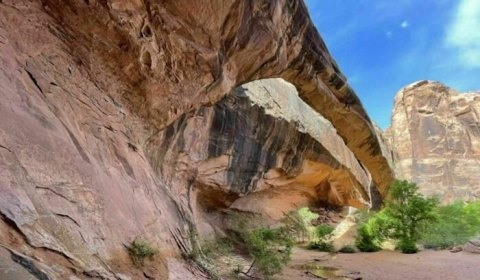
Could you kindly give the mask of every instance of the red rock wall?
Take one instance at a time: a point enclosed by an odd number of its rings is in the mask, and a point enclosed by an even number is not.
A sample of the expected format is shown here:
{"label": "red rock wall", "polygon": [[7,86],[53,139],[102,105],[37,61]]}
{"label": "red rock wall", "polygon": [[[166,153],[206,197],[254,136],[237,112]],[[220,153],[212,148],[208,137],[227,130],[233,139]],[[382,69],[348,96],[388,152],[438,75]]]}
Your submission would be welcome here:
{"label": "red rock wall", "polygon": [[[0,8],[0,243],[26,260],[35,257],[39,270],[62,279],[73,274],[81,278],[101,277],[111,279],[129,276],[134,279],[147,275],[163,279],[175,272],[180,279],[192,277],[185,264],[171,256],[191,252],[195,224],[191,206],[182,194],[171,189],[155,168],[160,162],[152,163],[152,138],[185,113],[217,102],[237,86],[249,81],[266,77],[282,77],[296,85],[301,98],[331,122],[352,152],[371,174],[375,185],[383,194],[390,183],[392,176],[368,117],[358,99],[349,87],[310,20],[303,1],[194,1],[84,0],[54,1],[2,0]],[[161,249],[162,257],[142,270],[133,269],[125,247],[138,235]],[[188,192],[187,186],[174,186],[182,192]]]}

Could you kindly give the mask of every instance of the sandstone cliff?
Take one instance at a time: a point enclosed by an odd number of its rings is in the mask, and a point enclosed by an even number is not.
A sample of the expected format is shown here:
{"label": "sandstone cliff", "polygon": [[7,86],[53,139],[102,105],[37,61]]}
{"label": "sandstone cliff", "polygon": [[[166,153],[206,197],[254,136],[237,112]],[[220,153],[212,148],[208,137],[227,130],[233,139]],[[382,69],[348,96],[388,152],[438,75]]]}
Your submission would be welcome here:
{"label": "sandstone cliff", "polygon": [[462,94],[438,82],[426,81],[421,81],[408,86],[401,90],[396,96],[391,126],[384,135],[393,152],[395,173],[398,178],[410,180],[419,184],[423,193],[427,195],[437,195],[445,202],[452,202],[456,200],[480,199],[480,93],[466,93]]}
{"label": "sandstone cliff", "polygon": [[[275,219],[289,209],[316,202],[355,206],[370,205],[371,192],[385,193],[393,177],[372,125],[360,102],[346,82],[311,22],[303,1],[196,1],[82,0],[58,1],[1,0],[0,6],[0,259],[19,270],[4,271],[15,280],[30,272],[40,279],[127,279],[156,278],[186,279],[207,277],[177,257],[192,253],[197,236],[222,230],[222,209],[228,208],[259,213]],[[144,269],[134,269],[125,248],[136,237],[142,237],[161,249],[161,255]],[[250,81],[269,77],[280,77],[296,86],[298,97],[292,86],[278,80],[236,88]]]}

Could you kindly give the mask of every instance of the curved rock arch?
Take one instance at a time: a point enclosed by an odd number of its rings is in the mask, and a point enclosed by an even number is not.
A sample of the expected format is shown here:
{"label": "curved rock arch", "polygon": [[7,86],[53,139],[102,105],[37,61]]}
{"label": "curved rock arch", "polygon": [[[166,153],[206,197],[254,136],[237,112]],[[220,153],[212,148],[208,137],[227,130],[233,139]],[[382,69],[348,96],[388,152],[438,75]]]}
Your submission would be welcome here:
{"label": "curved rock arch", "polygon": [[[154,121],[158,127],[163,127],[185,112],[201,105],[214,103],[238,86],[257,79],[280,77],[295,85],[302,99],[332,123],[350,148],[370,172],[381,194],[385,194],[394,177],[388,162],[382,154],[381,147],[370,119],[360,101],[333,59],[310,18],[307,7],[302,0],[278,0],[274,1],[260,0],[215,0],[209,1],[197,0],[155,1],[124,0],[96,1],[87,5],[73,2],[69,4],[70,10],[58,5],[54,0],[44,1],[52,17],[70,26],[81,20],[74,13],[81,14],[79,10],[95,19],[89,24],[78,25],[71,32],[82,35],[81,39],[95,37],[96,32],[103,36],[104,44],[98,44],[93,38],[87,41],[104,60],[111,60],[117,50],[113,50],[107,43],[120,46],[121,61],[109,61],[111,67],[121,69],[117,73],[134,94],[130,97],[134,111]],[[151,72],[141,68],[136,57],[142,57],[146,50],[151,52],[153,68]],[[150,26],[150,38],[138,38],[145,26]],[[104,21],[112,25],[106,31],[96,30]]]}
{"label": "curved rock arch", "polygon": [[[129,265],[124,245],[140,234],[156,243],[167,256],[191,252],[189,194],[190,186],[183,186],[181,192],[175,192],[161,181],[154,169],[161,157],[149,162],[147,145],[154,136],[185,113],[201,106],[214,104],[238,86],[250,81],[270,77],[280,77],[294,84],[305,101],[333,124],[354,154],[371,173],[374,181],[382,193],[386,192],[392,176],[388,163],[384,158],[371,123],[360,102],[346,82],[313,25],[302,0],[213,0],[209,1],[193,0],[67,0],[3,0],[0,4],[0,76],[1,88],[0,111],[2,115],[1,134],[0,186],[3,200],[0,204],[0,232],[15,232],[17,241],[5,240],[8,235],[0,235],[0,241],[20,251],[27,247],[30,254],[45,260],[45,264],[61,263],[93,275],[113,275]],[[117,258],[123,267],[112,272],[106,263]]]}

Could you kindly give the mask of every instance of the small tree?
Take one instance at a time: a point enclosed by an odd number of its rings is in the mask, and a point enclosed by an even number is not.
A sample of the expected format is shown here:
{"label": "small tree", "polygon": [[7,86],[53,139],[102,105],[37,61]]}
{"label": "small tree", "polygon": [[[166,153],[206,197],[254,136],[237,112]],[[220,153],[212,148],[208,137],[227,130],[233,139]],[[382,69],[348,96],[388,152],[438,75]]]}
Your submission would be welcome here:
{"label": "small tree", "polygon": [[310,230],[313,228],[312,224],[312,220],[318,219],[319,215],[315,213],[310,211],[308,207],[304,207],[297,210],[291,212],[287,214],[284,220],[285,226],[294,234],[297,239],[301,239],[302,242],[305,242],[305,239],[310,239],[311,238],[310,234]]}
{"label": "small tree", "polygon": [[416,184],[405,181],[400,181],[396,180],[392,185],[390,191],[390,196],[383,211],[387,221],[386,225],[386,236],[395,239],[399,241],[399,249],[404,253],[415,253],[417,250],[416,243],[421,237],[421,225],[435,220],[434,210],[438,203],[437,199],[424,197],[419,193],[419,189]]}
{"label": "small tree", "polygon": [[256,267],[263,275],[265,279],[270,279],[275,274],[281,272],[282,268],[290,259],[293,244],[293,240],[286,228],[282,227],[281,228],[271,229],[267,229],[263,228],[254,230],[244,234],[245,244],[253,260],[253,262],[249,270],[244,274],[248,275],[252,267]]}

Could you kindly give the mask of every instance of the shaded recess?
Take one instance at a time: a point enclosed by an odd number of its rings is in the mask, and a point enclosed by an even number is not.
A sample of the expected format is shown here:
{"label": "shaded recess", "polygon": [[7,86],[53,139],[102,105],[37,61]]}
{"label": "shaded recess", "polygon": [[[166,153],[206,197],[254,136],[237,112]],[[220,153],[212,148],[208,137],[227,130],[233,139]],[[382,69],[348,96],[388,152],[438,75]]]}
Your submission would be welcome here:
{"label": "shaded recess", "polygon": [[260,214],[270,219],[279,220],[288,212],[300,207],[311,205],[327,204],[339,206],[370,207],[372,189],[377,192],[370,179],[370,175],[347,146],[330,122],[317,113],[299,98],[294,86],[280,79],[265,79],[246,84],[236,89],[229,95],[210,107],[203,106],[196,110],[182,115],[157,135],[151,138],[147,148],[150,161],[166,183],[175,192],[180,192],[184,185],[189,186],[188,198],[197,218],[197,224],[201,229],[203,222],[210,223],[212,215],[216,216],[218,211],[229,209]]}

